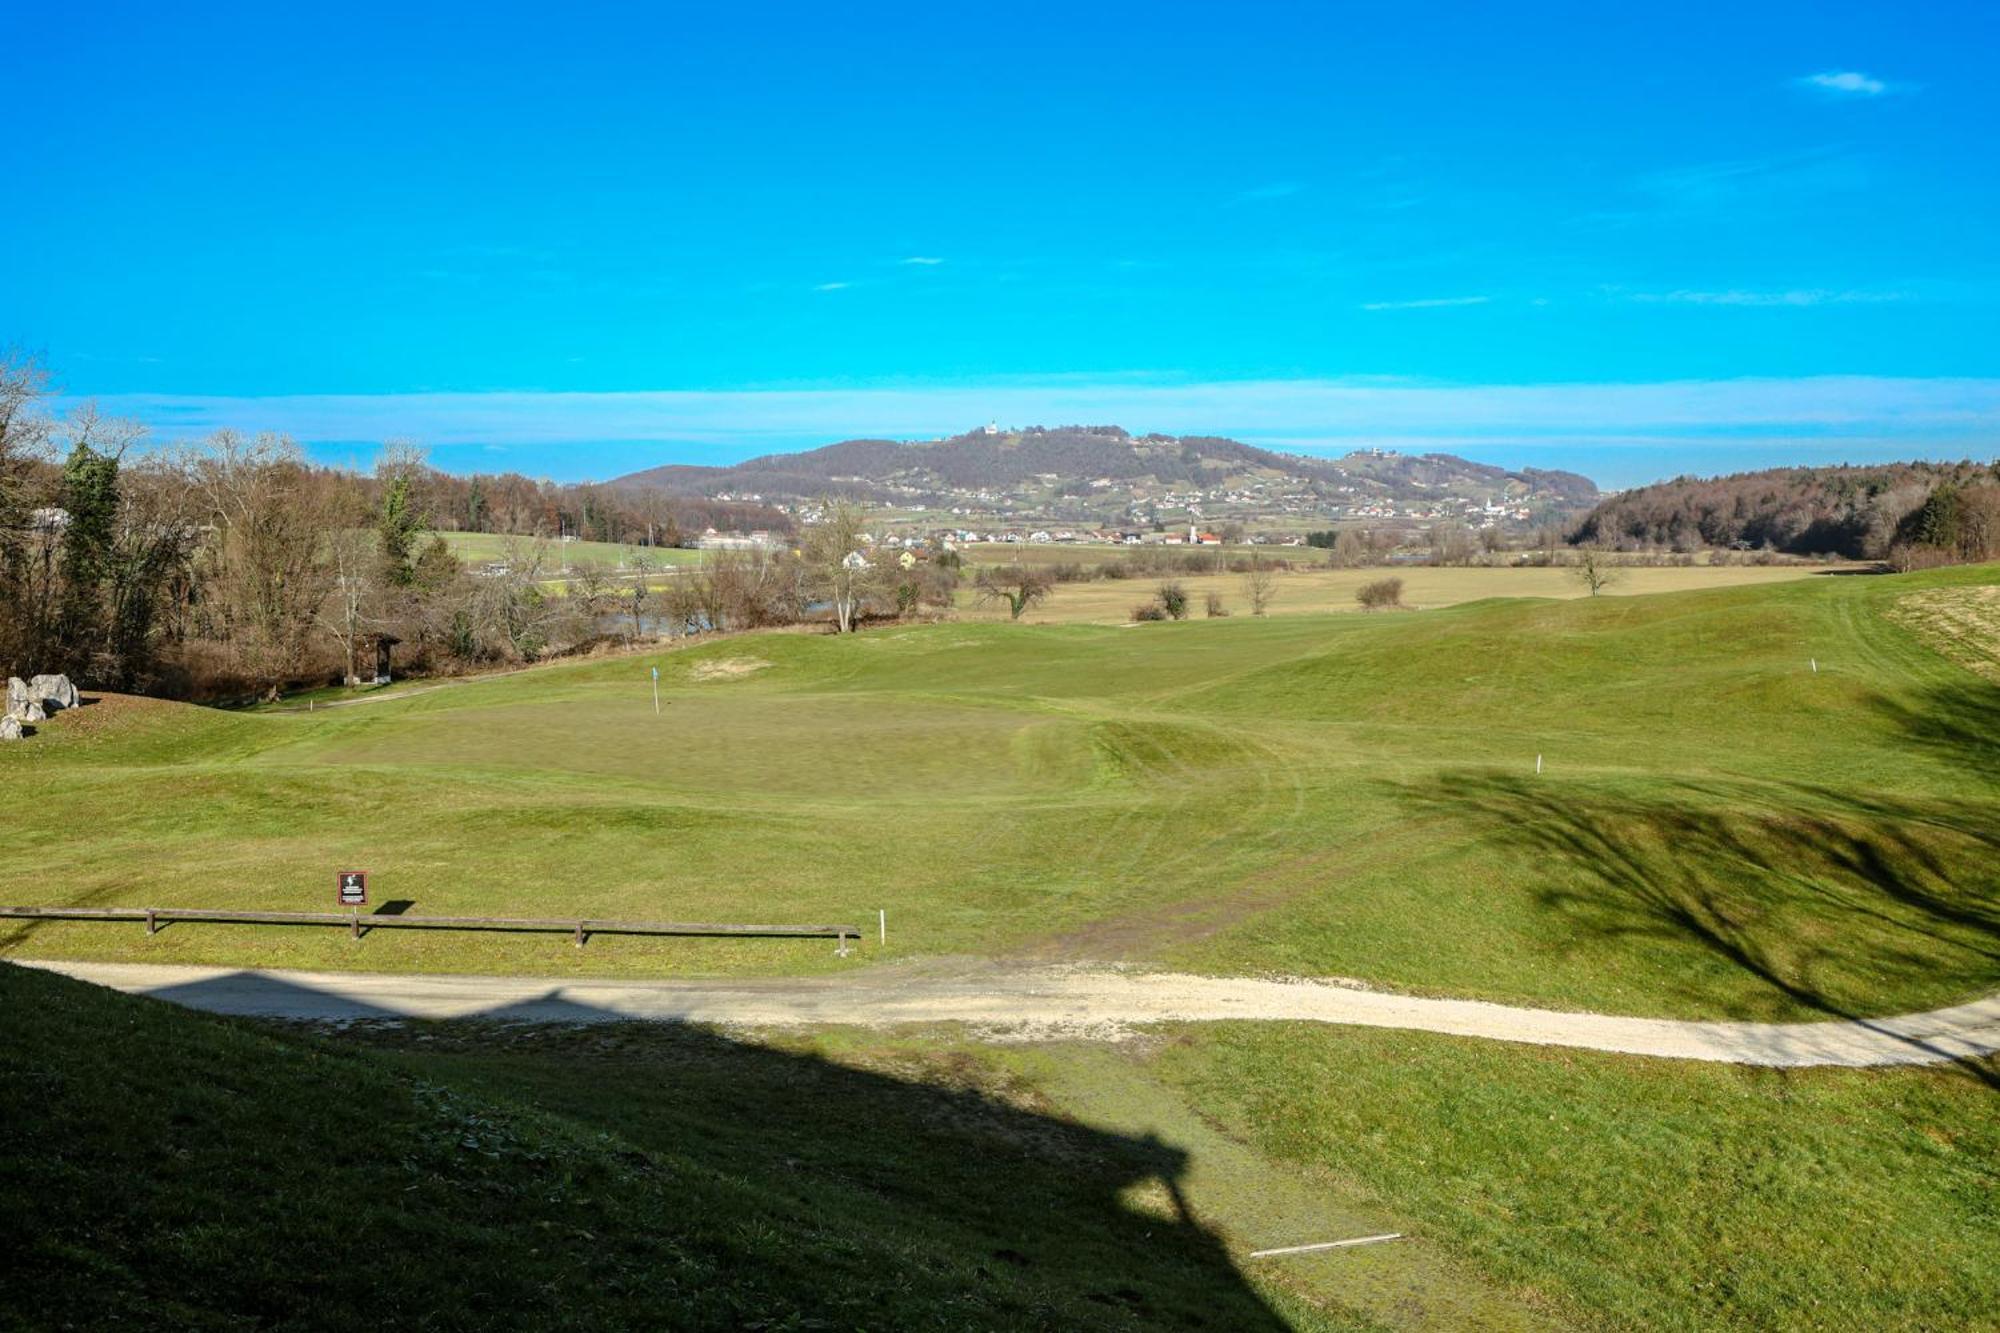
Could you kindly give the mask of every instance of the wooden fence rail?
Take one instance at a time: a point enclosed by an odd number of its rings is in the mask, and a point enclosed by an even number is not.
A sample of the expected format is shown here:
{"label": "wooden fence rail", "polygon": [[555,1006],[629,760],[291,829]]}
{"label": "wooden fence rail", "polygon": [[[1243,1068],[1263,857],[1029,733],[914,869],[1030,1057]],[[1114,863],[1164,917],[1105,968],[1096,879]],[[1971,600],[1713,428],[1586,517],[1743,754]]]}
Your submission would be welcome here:
{"label": "wooden fence rail", "polygon": [[580,949],[591,934],[721,937],[836,938],[838,956],[848,956],[850,939],[859,942],[860,928],[849,925],[793,925],[624,921],[611,919],[385,915],[361,915],[357,910],[346,912],[306,912],[176,908],[124,908],[0,906],[0,918],[127,921],[144,921],[149,935],[171,921],[294,925],[328,925],[349,927],[357,941],[365,932],[377,929],[444,929],[571,933]]}

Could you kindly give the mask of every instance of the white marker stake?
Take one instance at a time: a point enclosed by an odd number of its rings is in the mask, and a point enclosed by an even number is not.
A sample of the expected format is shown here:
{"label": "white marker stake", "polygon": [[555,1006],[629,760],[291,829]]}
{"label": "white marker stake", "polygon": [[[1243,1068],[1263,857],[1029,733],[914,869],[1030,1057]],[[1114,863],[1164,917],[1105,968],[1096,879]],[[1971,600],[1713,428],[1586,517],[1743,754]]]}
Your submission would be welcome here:
{"label": "white marker stake", "polygon": [[1402,1238],[1402,1233],[1390,1233],[1337,1241],[1267,1249],[1251,1252],[1249,1257],[1256,1258],[1315,1252],[1384,1242]]}
{"label": "white marker stake", "polygon": [[1817,667],[1816,658],[1809,659],[1813,673],[1817,675]]}
{"label": "white marker stake", "polygon": [[1539,776],[1543,771],[1543,756],[1538,753],[1536,760],[1536,772]]}
{"label": "white marker stake", "polygon": [[660,713],[659,686],[659,670],[656,665],[651,671],[652,678],[653,700],[657,717]]}
{"label": "white marker stake", "polygon": [[886,944],[886,909],[878,909],[879,926],[880,934],[880,943],[885,946]]}

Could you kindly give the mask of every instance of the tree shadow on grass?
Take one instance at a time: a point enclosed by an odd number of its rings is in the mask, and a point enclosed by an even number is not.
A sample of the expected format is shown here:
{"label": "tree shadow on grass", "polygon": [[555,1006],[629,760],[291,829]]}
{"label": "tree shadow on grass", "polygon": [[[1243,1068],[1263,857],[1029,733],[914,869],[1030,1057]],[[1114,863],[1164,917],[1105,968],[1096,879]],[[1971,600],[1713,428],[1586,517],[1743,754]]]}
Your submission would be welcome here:
{"label": "tree shadow on grass", "polygon": [[1844,1019],[1882,1015],[1884,983],[1954,1003],[2000,976],[2000,807],[1990,803],[1905,801],[1822,786],[1633,781],[1585,782],[1483,771],[1458,771],[1398,789],[1419,811],[1471,827],[1480,839],[1524,853],[1535,874],[1534,899],[1585,944],[1620,941],[1702,954],[1759,983],[1751,992],[1715,982],[1711,969],[1691,967],[1678,992],[1692,1004],[1743,1019],[1796,1018],[1798,1008]]}
{"label": "tree shadow on grass", "polygon": [[[533,1238],[523,1269],[561,1268],[559,1286],[511,1269],[517,1262],[496,1238],[423,1270],[427,1291],[353,1291],[372,1320],[455,1308],[466,1325],[620,1327],[619,1306],[645,1293],[657,1327],[1287,1328],[1238,1270],[1220,1237],[1191,1212],[1183,1194],[1185,1150],[1148,1135],[1114,1134],[1055,1114],[1028,1085],[969,1054],[869,1045],[870,1063],[833,1061],[811,1050],[736,1039],[701,1027],[633,1021],[594,1008],[563,989],[506,1004],[473,1019],[417,1022],[369,1002],[251,971],[171,986],[150,993],[157,998],[221,1013],[290,1015],[342,1023],[330,1038],[340,1046],[368,1046],[389,1073],[449,1099],[476,1128],[427,1177],[454,1181],[443,1197],[475,1224]],[[262,1242],[306,1251],[309,1239],[282,1234],[286,1219],[320,1195],[401,1209],[360,1177],[378,1126],[358,1103],[339,1129],[342,1144],[304,1139],[260,1145],[299,1163],[284,1188],[297,1198],[246,1200],[229,1219],[208,1220],[217,1233],[278,1221]],[[519,1136],[509,1125],[556,1122],[571,1141],[615,1164],[611,1176],[592,1180],[588,1210],[557,1209],[558,1179],[581,1165],[530,1168],[526,1179],[505,1178],[490,1146]],[[307,1287],[251,1280],[256,1258],[214,1249],[206,1271],[175,1270],[177,1289],[202,1291],[207,1308],[283,1322],[307,1309]],[[644,1257],[658,1248],[714,1266],[721,1320],[675,1303],[675,1284]],[[172,1089],[181,1042],[145,1047],[146,1085]],[[316,1254],[315,1269],[369,1263],[369,1249],[393,1242],[358,1235],[356,1254]],[[243,1136],[248,1125],[202,1123],[186,1129],[201,1146]],[[297,1066],[231,1071],[246,1096],[262,1079],[296,1076]],[[150,1251],[137,1242],[119,1262],[143,1270]],[[330,1083],[322,1095],[337,1105],[346,1094]]]}
{"label": "tree shadow on grass", "polygon": [[1922,750],[1990,784],[2000,784],[2000,690],[1968,676],[1966,681],[1931,688],[1912,699],[1877,695],[1871,702]]}

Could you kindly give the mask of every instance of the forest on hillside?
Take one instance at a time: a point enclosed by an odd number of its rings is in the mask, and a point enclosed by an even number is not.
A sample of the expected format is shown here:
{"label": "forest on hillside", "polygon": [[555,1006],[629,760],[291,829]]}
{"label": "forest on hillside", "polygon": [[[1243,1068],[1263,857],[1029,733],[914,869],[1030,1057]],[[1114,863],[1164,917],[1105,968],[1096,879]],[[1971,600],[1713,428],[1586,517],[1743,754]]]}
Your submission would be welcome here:
{"label": "forest on hillside", "polygon": [[1609,496],[1579,522],[1572,536],[1573,542],[1629,550],[1763,549],[1799,555],[1826,555],[1891,561],[1907,567],[1948,558],[1976,560],[2000,556],[2000,463],[1951,463],[1907,462],[1878,465],[1775,469],[1707,478],[1685,476]]}

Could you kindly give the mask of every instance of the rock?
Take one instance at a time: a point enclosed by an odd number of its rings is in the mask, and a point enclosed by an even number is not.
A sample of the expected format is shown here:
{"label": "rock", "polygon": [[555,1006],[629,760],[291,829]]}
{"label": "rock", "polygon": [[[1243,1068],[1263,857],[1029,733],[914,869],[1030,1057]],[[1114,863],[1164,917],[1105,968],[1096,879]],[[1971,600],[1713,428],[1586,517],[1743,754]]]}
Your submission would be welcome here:
{"label": "rock", "polygon": [[0,718],[0,742],[21,740],[22,736],[22,730],[21,723],[10,714]]}
{"label": "rock", "polygon": [[35,723],[45,721],[47,714],[40,701],[32,698],[16,707],[6,715],[19,723]]}
{"label": "rock", "polygon": [[78,691],[66,675],[36,675],[27,683],[30,698],[46,705],[52,703],[58,708],[72,708],[78,705]]}
{"label": "rock", "polygon": [[12,713],[17,708],[25,705],[30,697],[28,684],[17,677],[10,677],[7,682],[7,695],[5,712]]}

